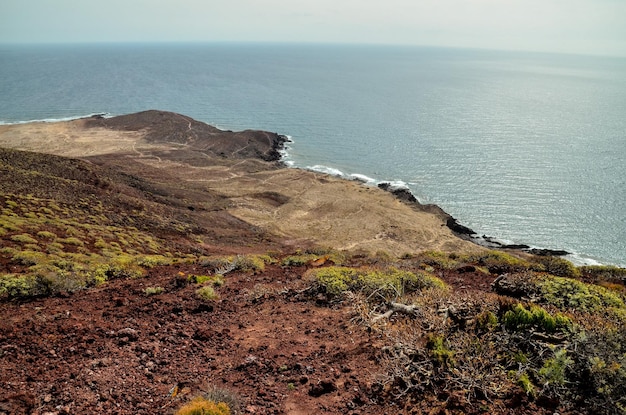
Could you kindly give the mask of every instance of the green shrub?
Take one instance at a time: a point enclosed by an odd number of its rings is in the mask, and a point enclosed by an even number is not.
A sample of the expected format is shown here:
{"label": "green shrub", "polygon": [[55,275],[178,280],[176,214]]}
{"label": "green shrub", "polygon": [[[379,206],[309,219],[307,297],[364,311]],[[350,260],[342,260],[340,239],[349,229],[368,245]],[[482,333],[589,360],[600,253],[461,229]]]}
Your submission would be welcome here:
{"label": "green shrub", "polygon": [[47,243],[46,248],[47,252],[52,254],[61,253],[62,253],[64,249],[64,245],[61,244],[57,242],[52,242],[48,244]]}
{"label": "green shrub", "polygon": [[597,280],[616,280],[626,282],[626,268],[621,268],[614,266],[601,266],[586,266],[580,267],[581,273],[587,276],[590,276]]}
{"label": "green shrub", "polygon": [[17,242],[24,244],[37,244],[38,242],[37,240],[30,235],[26,233],[21,234],[13,235],[11,238],[12,241]]}
{"label": "green shrub", "polygon": [[30,266],[38,264],[43,262],[47,260],[48,256],[44,253],[37,251],[27,250],[25,251],[18,251],[13,255],[12,260],[18,263],[26,266]]}
{"label": "green shrub", "polygon": [[513,331],[522,331],[531,328],[535,328],[545,332],[551,333],[557,331],[563,331],[572,328],[572,321],[567,317],[559,313],[555,316],[550,315],[546,310],[538,306],[532,305],[527,310],[522,304],[517,303],[513,308],[505,312],[503,318],[503,323],[506,328]]}
{"label": "green shrub", "polygon": [[155,287],[147,287],[144,291],[146,296],[158,295],[159,294],[163,293],[164,290],[163,287],[157,286]]}
{"label": "green shrub", "polygon": [[201,299],[209,301],[218,299],[218,295],[217,294],[214,290],[212,286],[204,286],[196,290],[196,295]]}
{"label": "green shrub", "polygon": [[152,268],[156,266],[171,265],[174,259],[161,255],[142,255],[137,257],[136,262],[139,265],[146,268]]}
{"label": "green shrub", "polygon": [[262,272],[265,268],[265,264],[264,256],[256,255],[238,255],[235,259],[233,264],[236,269],[245,272],[250,272],[248,271],[257,272]]}
{"label": "green shrub", "polygon": [[492,311],[486,310],[478,314],[475,319],[476,323],[476,328],[480,331],[490,331],[495,329],[498,324],[498,320],[496,315]]}
{"label": "green shrub", "polygon": [[531,265],[529,262],[504,252],[491,250],[487,252],[472,256],[470,259],[479,265],[487,268],[491,273],[498,274],[509,272],[517,272],[529,269]]}
{"label": "green shrub", "polygon": [[583,311],[592,312],[600,311],[608,307],[612,307],[622,309],[626,308],[623,300],[618,293],[614,292],[603,287],[592,284],[588,284],[574,279],[561,277],[548,276],[538,282],[538,286],[541,297],[547,302],[561,308],[571,308]]}
{"label": "green shrub", "polygon": [[426,346],[430,352],[436,363],[440,366],[448,368],[455,366],[456,363],[454,359],[454,352],[447,347],[444,343],[444,337],[440,335],[429,334],[428,339]]}
{"label": "green shrub", "polygon": [[591,386],[598,396],[595,400],[596,406],[606,413],[626,413],[626,341],[626,327],[622,325],[619,329],[608,330],[596,328],[588,333],[572,355],[576,362],[575,372],[581,373],[584,378],[584,386]]}
{"label": "green shrub", "polygon": [[446,269],[454,269],[461,263],[455,259],[451,258],[449,254],[443,252],[437,251],[426,251],[418,254],[418,259],[425,264],[436,267]]}
{"label": "green shrub", "polygon": [[566,381],[566,370],[575,362],[567,356],[567,351],[564,349],[559,349],[554,353],[554,357],[550,358],[545,361],[543,366],[538,373],[540,378],[545,385],[555,385],[559,386],[564,384]]}
{"label": "green shrub", "polygon": [[515,371],[509,371],[508,373],[510,378],[512,378],[515,382],[527,395],[532,396],[536,395],[535,387],[526,371],[519,373]]}
{"label": "green shrub", "polygon": [[576,278],[580,277],[581,273],[579,269],[574,266],[571,262],[563,258],[558,257],[554,256],[538,256],[533,260],[542,266],[541,267],[540,270],[556,276],[563,277]]}
{"label": "green shrub", "polygon": [[136,258],[128,255],[120,255],[114,258],[108,263],[108,267],[106,274],[108,278],[142,278],[145,274],[145,270],[138,265],[135,261]]}
{"label": "green shrub", "polygon": [[56,234],[53,233],[48,231],[39,231],[38,233],[37,231],[37,236],[44,239],[54,239],[57,237]]}
{"label": "green shrub", "polygon": [[351,287],[356,280],[358,275],[356,270],[352,268],[340,267],[328,267],[317,270],[311,273],[315,277],[315,281],[326,293],[334,296],[341,295]]}
{"label": "green shrub", "polygon": [[77,246],[82,246],[85,244],[81,240],[75,237],[69,237],[67,238],[60,238],[59,237],[58,242],[63,243],[68,245]]}
{"label": "green shrub", "polygon": [[194,283],[201,284],[210,283],[215,286],[222,286],[224,283],[224,277],[218,274],[218,275],[209,276],[207,275],[190,275],[188,278],[189,281]]}
{"label": "green shrub", "polygon": [[101,238],[97,238],[95,242],[94,243],[94,247],[98,249],[104,249],[108,247],[107,243]]}
{"label": "green shrub", "polygon": [[33,283],[33,277],[14,274],[7,274],[5,275],[0,275],[0,296],[6,296],[9,298],[19,298],[31,295]]}
{"label": "green shrub", "polygon": [[297,255],[291,255],[284,258],[280,264],[284,267],[296,267],[305,266],[311,262],[319,258],[316,254],[299,254]]}
{"label": "green shrub", "polygon": [[423,271],[416,273],[401,270],[391,267],[383,269],[367,268],[361,269],[332,266],[311,270],[307,273],[320,290],[332,296],[338,296],[347,291],[360,291],[366,295],[377,294],[386,299],[398,297],[408,293],[430,287],[445,288],[445,283],[439,279]]}

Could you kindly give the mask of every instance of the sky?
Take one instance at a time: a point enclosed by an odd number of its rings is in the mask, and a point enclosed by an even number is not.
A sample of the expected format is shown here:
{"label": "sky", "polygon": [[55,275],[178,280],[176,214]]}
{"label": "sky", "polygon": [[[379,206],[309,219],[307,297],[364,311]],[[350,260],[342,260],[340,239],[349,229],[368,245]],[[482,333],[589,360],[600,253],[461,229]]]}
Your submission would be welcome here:
{"label": "sky", "polygon": [[599,55],[626,56],[626,0],[96,0],[0,0],[0,43],[151,42],[212,42],[235,41],[388,44],[400,44],[588,54]]}

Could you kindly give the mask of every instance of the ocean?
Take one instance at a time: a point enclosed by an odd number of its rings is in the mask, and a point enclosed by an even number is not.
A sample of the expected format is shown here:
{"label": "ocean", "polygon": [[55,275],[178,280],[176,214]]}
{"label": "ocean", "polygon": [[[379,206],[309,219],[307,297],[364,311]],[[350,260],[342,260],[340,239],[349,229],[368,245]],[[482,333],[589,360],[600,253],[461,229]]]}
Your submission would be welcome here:
{"label": "ocean", "polygon": [[374,185],[382,180],[408,187],[422,203],[435,203],[475,232],[507,242],[570,251],[574,263],[604,263],[626,266],[626,58],[416,47],[323,45],[256,44],[121,44],[95,45],[0,46],[0,123],[70,119],[96,113],[117,115],[153,109],[178,112],[226,130],[264,129],[293,137],[284,159],[290,165],[347,177],[357,177]]}

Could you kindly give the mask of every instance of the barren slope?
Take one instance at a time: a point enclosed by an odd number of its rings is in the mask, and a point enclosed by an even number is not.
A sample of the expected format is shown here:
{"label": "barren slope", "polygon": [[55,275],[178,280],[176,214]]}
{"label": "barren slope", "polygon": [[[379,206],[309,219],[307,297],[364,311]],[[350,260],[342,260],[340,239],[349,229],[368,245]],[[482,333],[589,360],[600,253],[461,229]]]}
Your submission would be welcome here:
{"label": "barren slope", "polygon": [[[282,138],[276,134],[250,131],[236,133],[221,131],[181,115],[154,111],[107,119],[90,119],[59,123],[38,123],[0,127],[0,146],[81,158],[151,180],[175,193],[174,189],[194,207],[198,204],[205,211],[221,210],[290,244],[319,244],[341,249],[376,251],[385,249],[398,255],[428,249],[451,251],[475,251],[479,248],[454,236],[441,217],[425,211],[418,205],[409,206],[385,191],[311,172],[282,168],[273,162],[279,157],[276,149]],[[203,191],[224,199],[217,205],[203,201]]]}

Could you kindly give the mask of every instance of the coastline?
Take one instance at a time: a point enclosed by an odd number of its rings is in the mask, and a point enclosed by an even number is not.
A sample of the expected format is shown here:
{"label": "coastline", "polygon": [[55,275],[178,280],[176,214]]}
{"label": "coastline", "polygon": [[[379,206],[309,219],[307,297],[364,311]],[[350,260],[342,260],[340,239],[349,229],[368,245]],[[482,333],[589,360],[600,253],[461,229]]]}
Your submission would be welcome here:
{"label": "coastline", "polygon": [[[610,265],[606,263],[602,263],[581,254],[575,254],[564,249],[543,247],[500,240],[497,236],[483,235],[464,225],[438,205],[421,203],[413,193],[405,182],[400,180],[378,180],[359,173],[352,173],[347,175],[338,169],[322,165],[303,167],[295,166],[292,160],[286,166],[292,168],[299,168],[348,180],[358,182],[365,186],[374,186],[389,192],[405,203],[417,205],[420,209],[431,211],[444,219],[448,228],[461,238],[486,248],[518,251],[540,256],[553,256],[564,257],[576,265]],[[294,142],[290,137],[286,142]],[[287,153],[281,149],[282,154]]]}
{"label": "coastline", "polygon": [[[563,257],[576,265],[622,265],[605,262],[578,253],[574,253],[558,248],[549,248],[501,240],[498,236],[483,235],[465,226],[439,206],[434,204],[422,204],[412,192],[406,182],[399,180],[380,180],[358,173],[346,174],[338,169],[322,165],[304,166],[297,166],[289,156],[290,144],[295,142],[291,136],[272,132],[274,139],[271,145],[272,149],[264,160],[271,162],[278,162],[282,167],[312,172],[329,176],[352,182],[356,182],[366,187],[376,187],[391,193],[399,200],[422,211],[433,213],[444,221],[446,226],[459,238],[484,248],[523,252],[543,256],[556,256]],[[35,124],[53,124],[77,121],[100,122],[112,118],[136,115],[132,114],[114,116],[108,113],[92,113],[85,115],[55,119],[49,119],[22,121],[7,123],[0,123],[0,127],[23,126]],[[219,130],[225,132],[232,132],[228,130]]]}
{"label": "coastline", "polygon": [[[475,252],[485,249],[460,238],[446,227],[442,216],[419,206],[409,206],[380,188],[363,186],[359,183],[288,166],[280,159],[283,148],[288,142],[288,137],[274,133],[247,130],[241,132],[223,131],[180,114],[158,111],[145,112],[109,118],[95,117],[60,123],[34,123],[0,127],[0,145],[10,148],[41,152],[82,159],[98,164],[110,166],[130,174],[140,176],[149,172],[153,176],[178,182],[181,188],[189,187],[217,195],[221,202],[194,210],[201,212],[223,212],[289,245],[323,245],[342,250],[387,251],[397,255],[428,250]],[[212,243],[223,243],[213,238]]]}

